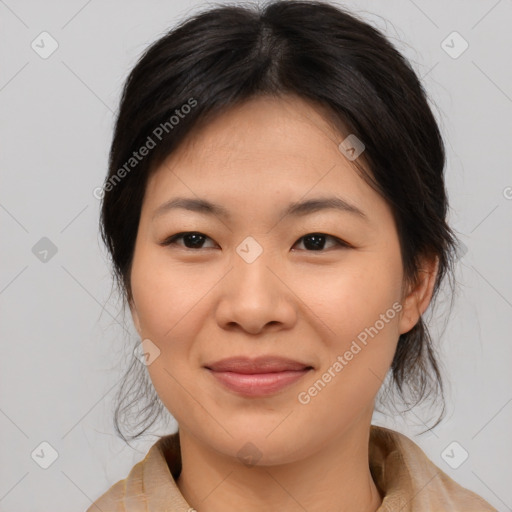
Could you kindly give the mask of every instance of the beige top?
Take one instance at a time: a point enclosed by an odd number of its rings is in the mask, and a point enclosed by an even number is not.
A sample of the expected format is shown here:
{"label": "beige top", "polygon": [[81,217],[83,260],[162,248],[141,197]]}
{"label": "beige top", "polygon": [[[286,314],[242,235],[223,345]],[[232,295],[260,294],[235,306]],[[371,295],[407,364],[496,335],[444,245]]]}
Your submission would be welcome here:
{"label": "beige top", "polygon": [[[385,428],[372,425],[370,431],[369,457],[371,473],[383,499],[382,503],[377,512],[487,512],[498,511],[476,494],[458,484],[429,460],[422,450],[410,439],[399,433]],[[178,432],[161,438],[151,447],[145,458],[133,467],[127,478],[116,483],[85,512],[193,512],[193,508],[187,503],[176,484],[181,468],[181,458]]]}

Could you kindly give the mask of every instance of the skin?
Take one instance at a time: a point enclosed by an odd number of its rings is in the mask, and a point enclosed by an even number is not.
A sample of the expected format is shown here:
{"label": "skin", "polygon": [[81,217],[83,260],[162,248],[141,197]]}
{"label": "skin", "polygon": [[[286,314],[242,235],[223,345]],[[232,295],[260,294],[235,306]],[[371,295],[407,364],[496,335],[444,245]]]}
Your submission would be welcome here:
{"label": "skin", "polygon": [[[345,137],[329,124],[319,108],[294,96],[278,98],[258,97],[229,110],[198,130],[155,171],[146,186],[131,272],[132,315],[141,339],[149,339],[161,352],[147,368],[157,393],[179,425],[182,455],[182,472],[176,483],[190,505],[200,512],[282,510],[307,512],[376,511],[382,500],[368,467],[369,432],[375,397],[390,366],[399,336],[413,328],[431,299],[437,267],[434,260],[424,260],[416,283],[405,286],[398,236],[389,205],[358,174],[337,146]],[[267,398],[244,397],[226,389],[202,365],[236,355],[257,356],[270,354],[307,362],[314,369],[298,381]],[[396,302],[403,307],[308,404],[299,403],[298,394],[309,389],[349,347],[358,334],[374,324]],[[279,215],[290,202],[325,196],[339,196],[364,211],[367,221],[351,213],[329,209],[298,217]],[[206,199],[224,206],[233,216],[229,219],[176,208],[153,218],[158,206],[177,196]],[[253,237],[264,251],[250,264],[235,251],[247,236]],[[160,243],[170,236],[187,230],[206,235],[198,249],[182,238],[167,247]],[[349,243],[351,247],[339,246],[328,236],[317,251],[302,238],[312,233],[325,233]],[[257,449],[259,460],[247,467],[238,455],[250,441]]]}

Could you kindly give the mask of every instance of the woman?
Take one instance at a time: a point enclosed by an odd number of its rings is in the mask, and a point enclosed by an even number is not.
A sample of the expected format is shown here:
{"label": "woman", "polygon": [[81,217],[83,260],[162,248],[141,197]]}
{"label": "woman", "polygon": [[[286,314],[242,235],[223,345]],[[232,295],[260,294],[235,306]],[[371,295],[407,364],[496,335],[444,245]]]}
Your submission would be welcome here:
{"label": "woman", "polygon": [[[111,150],[109,172],[103,189],[102,234],[113,259],[114,270],[141,339],[142,357],[158,398],[179,424],[178,432],[161,438],[126,477],[101,496],[89,510],[118,511],[320,510],[325,511],[485,511],[494,509],[477,495],[454,482],[409,439],[395,431],[370,425],[378,391],[389,373],[402,399],[410,405],[436,396],[442,404],[442,382],[423,315],[453,265],[456,240],[446,221],[447,203],[444,181],[445,147],[420,82],[408,63],[377,30],[345,11],[321,2],[277,1],[260,8],[217,7],[193,17],[152,45],[133,69],[125,85]],[[159,411],[155,401],[140,421],[146,423]]]}

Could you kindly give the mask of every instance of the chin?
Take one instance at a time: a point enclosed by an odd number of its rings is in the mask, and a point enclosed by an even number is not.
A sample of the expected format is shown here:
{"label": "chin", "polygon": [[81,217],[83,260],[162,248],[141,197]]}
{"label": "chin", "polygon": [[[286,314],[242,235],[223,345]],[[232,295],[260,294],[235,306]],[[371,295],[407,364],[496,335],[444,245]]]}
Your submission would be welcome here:
{"label": "chin", "polygon": [[[279,427],[279,422],[274,421],[270,422],[262,422],[258,424],[235,426],[231,424],[228,430],[234,435],[231,437],[224,434],[221,438],[210,438],[206,441],[216,450],[226,455],[237,459],[247,467],[258,466],[275,466],[294,462],[299,459],[304,457],[304,451],[308,443],[308,438],[301,435],[296,437],[284,428]],[[211,435],[210,431],[204,434]]]}

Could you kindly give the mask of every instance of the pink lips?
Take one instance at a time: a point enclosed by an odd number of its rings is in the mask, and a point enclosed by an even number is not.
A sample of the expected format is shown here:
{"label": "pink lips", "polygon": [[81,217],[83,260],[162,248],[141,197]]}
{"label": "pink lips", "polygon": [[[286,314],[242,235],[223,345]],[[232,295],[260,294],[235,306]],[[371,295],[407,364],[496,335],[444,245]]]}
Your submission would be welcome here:
{"label": "pink lips", "polygon": [[205,365],[214,377],[230,390],[248,396],[265,396],[270,395],[297,381],[312,369],[310,365],[284,358],[271,356],[253,359],[241,357],[232,358]]}

